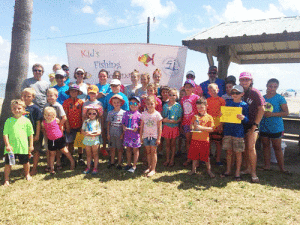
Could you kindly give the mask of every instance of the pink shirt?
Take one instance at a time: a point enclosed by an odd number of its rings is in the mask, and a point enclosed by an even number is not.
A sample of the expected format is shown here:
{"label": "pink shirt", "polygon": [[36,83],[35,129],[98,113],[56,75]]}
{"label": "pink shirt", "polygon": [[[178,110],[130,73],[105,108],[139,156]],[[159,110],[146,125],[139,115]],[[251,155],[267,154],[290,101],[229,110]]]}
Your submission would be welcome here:
{"label": "pink shirt", "polygon": [[55,140],[62,137],[63,135],[62,131],[60,129],[58,124],[56,120],[54,120],[50,123],[46,123],[45,119],[44,121],[43,119],[43,124],[45,129],[46,135],[49,140]]}
{"label": "pink shirt", "polygon": [[162,120],[163,119],[161,115],[158,111],[155,110],[154,113],[150,114],[146,111],[142,113],[141,118],[141,119],[144,123],[144,127],[142,137],[143,135],[143,139],[146,138],[156,138],[157,140],[158,130],[157,122]]}
{"label": "pink shirt", "polygon": [[197,114],[197,112],[196,101],[201,97],[197,96],[199,95],[193,94],[189,96],[184,96],[181,100],[182,110],[183,108],[183,114],[182,125],[190,125],[192,119],[195,114]]}

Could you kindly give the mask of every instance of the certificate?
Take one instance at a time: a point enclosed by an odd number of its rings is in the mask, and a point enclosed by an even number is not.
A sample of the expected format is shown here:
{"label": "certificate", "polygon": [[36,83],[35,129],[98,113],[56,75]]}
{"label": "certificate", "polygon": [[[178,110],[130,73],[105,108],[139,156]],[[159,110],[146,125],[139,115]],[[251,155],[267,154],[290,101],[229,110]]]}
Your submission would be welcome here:
{"label": "certificate", "polygon": [[241,120],[237,118],[238,113],[239,114],[242,114],[242,107],[237,107],[221,106],[221,111],[222,115],[220,119],[220,122],[231,123],[241,124]]}

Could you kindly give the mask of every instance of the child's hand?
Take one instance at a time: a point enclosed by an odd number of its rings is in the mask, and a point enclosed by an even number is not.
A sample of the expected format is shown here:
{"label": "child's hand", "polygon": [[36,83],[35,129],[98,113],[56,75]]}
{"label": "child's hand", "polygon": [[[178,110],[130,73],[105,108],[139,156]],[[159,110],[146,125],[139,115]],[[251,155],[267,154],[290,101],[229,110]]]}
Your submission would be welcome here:
{"label": "child's hand", "polygon": [[162,121],[162,122],[167,123],[171,122],[170,121],[168,118],[164,118]]}
{"label": "child's hand", "polygon": [[66,132],[69,133],[70,133],[71,129],[70,131],[70,128],[66,128]]}
{"label": "child's hand", "polygon": [[28,152],[30,153],[34,151],[34,147],[32,146],[28,148]]}
{"label": "child's hand", "polygon": [[138,127],[134,129],[133,132],[137,132],[138,131]]}
{"label": "child's hand", "polygon": [[34,142],[39,140],[39,134],[35,135],[33,140]]}
{"label": "child's hand", "polygon": [[237,114],[237,118],[241,120],[244,120],[245,116],[241,114]]}
{"label": "child's hand", "polygon": [[265,112],[264,115],[264,117],[269,118],[267,117],[272,117],[272,112]]}
{"label": "child's hand", "polygon": [[9,152],[13,152],[13,149],[11,145],[7,145],[9,146],[6,146],[6,151]]}
{"label": "child's hand", "polygon": [[160,138],[158,138],[156,142],[157,147],[160,143],[161,143]]}

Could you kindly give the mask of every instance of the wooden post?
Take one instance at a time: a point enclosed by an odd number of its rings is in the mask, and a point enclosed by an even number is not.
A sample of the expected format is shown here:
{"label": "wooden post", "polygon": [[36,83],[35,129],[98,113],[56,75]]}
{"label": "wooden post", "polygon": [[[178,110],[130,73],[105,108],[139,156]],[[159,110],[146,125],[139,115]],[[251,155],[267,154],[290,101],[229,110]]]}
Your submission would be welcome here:
{"label": "wooden post", "polygon": [[222,78],[224,81],[228,74],[228,70],[230,63],[230,59],[229,46],[218,46],[218,54],[217,58],[218,62],[218,76],[221,80]]}

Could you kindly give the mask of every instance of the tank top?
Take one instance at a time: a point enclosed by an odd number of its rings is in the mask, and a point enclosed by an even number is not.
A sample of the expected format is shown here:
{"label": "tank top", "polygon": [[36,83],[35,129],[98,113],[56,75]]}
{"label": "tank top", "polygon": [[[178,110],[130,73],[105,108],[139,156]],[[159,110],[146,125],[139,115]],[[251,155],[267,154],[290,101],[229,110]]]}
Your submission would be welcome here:
{"label": "tank top", "polygon": [[61,131],[57,122],[56,119],[54,120],[50,123],[46,123],[46,122],[44,119],[43,122],[46,133],[48,139],[51,140],[55,140],[62,137],[63,135],[62,131]]}

